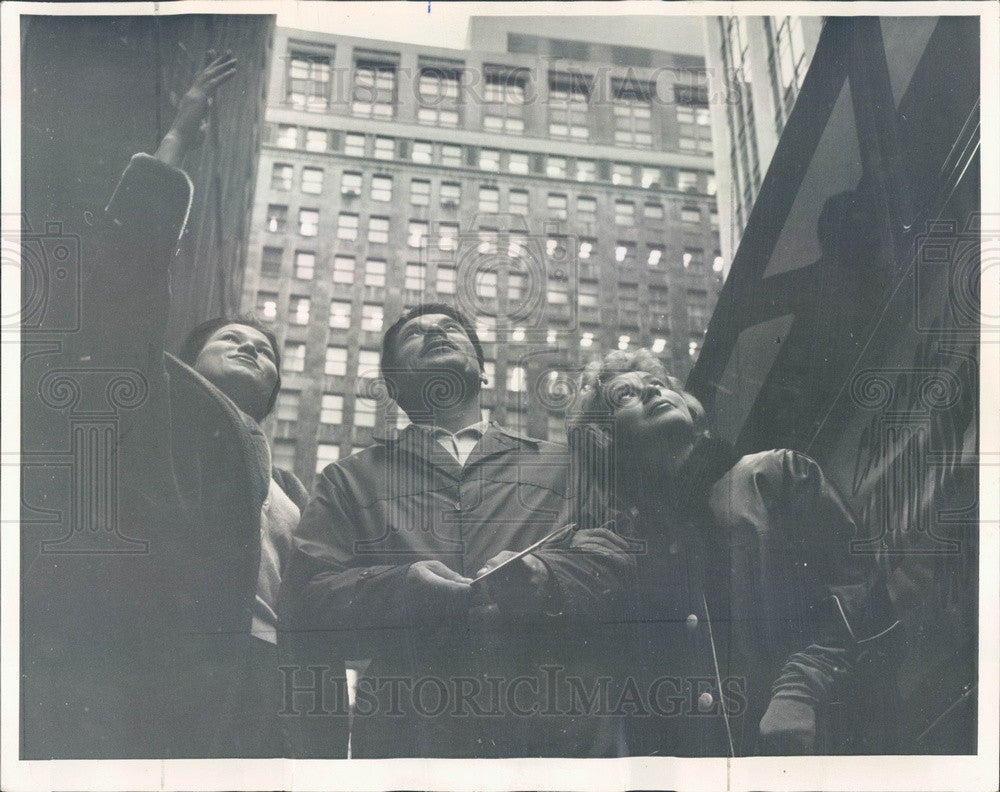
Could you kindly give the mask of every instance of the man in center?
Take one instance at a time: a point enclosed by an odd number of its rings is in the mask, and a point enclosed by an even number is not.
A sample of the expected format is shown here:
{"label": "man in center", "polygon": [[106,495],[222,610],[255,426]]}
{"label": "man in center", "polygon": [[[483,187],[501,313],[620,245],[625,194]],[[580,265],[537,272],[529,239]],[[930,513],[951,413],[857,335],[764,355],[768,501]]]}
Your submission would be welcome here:
{"label": "man in center", "polygon": [[[480,392],[485,381],[483,349],[474,328],[460,312],[444,304],[423,304],[406,312],[384,334],[381,362],[382,375],[390,394],[413,422],[395,436],[326,467],[296,532],[296,548],[283,584],[284,615],[291,635],[305,635],[335,667],[371,658],[357,689],[351,733],[352,757],[611,756],[616,750],[611,719],[580,717],[566,697],[568,678],[581,690],[586,687],[589,638],[598,639],[601,619],[610,618],[634,567],[624,541],[606,529],[565,530],[538,549],[478,582],[476,578],[568,523],[567,454],[562,446],[525,437],[481,419]],[[329,744],[319,751],[330,757],[344,754],[339,745]],[[338,729],[326,730],[336,743]]]}

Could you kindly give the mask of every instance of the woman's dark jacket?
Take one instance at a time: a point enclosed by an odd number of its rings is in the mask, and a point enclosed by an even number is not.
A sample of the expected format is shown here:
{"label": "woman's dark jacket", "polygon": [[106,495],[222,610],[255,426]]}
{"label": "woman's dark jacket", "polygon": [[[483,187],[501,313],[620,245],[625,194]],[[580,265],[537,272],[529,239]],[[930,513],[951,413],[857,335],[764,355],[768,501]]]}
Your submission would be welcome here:
{"label": "woman's dark jacket", "polygon": [[[642,543],[637,584],[622,644],[629,646],[628,671],[646,697],[628,719],[629,755],[723,756],[762,753],[869,753],[890,751],[894,679],[882,652],[896,622],[885,586],[870,556],[853,553],[850,545],[857,532],[854,520],[814,460],[791,450],[773,450],[736,459],[710,441],[699,445],[683,473],[671,485],[678,493],[669,514],[648,497],[631,513],[631,534]],[[781,728],[761,735],[760,723],[770,704],[769,725]],[[804,711],[815,716],[815,730],[795,721]]]}
{"label": "woman's dark jacket", "polygon": [[293,474],[269,469],[265,437],[224,394],[187,365],[162,350],[169,305],[169,267],[186,220],[192,186],[184,173],[147,155],[134,156],[106,210],[104,234],[84,294],[84,333],[70,343],[69,358],[83,370],[127,371],[139,384],[139,406],[118,412],[118,527],[122,535],[148,543],[148,551],[137,555],[35,556],[24,573],[26,607],[38,610],[28,670],[41,692],[31,726],[49,735],[37,742],[43,755],[82,758],[220,756],[241,755],[233,720],[240,706],[240,684],[246,673],[251,619],[259,568],[261,508],[272,476],[301,509],[308,495]]}

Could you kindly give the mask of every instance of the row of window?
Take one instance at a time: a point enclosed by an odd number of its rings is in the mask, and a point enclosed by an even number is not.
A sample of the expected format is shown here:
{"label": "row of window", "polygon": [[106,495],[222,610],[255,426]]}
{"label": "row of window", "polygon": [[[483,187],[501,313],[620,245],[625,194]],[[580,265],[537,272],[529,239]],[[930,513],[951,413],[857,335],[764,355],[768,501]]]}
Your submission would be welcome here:
{"label": "row of window", "polygon": [[[489,132],[521,135],[525,130],[523,107],[537,101],[528,70],[518,67],[488,66],[484,72],[482,89],[463,79],[462,64],[421,64],[416,84],[416,121],[420,124],[456,129],[461,123],[464,102],[470,102],[482,108],[482,128]],[[549,137],[582,141],[590,140],[593,75],[552,71],[548,76],[548,96],[543,98],[547,112],[547,130]],[[351,115],[384,120],[395,118],[398,99],[397,65],[392,54],[376,60],[368,53],[354,61],[349,99]],[[655,85],[631,77],[610,81],[615,145],[648,148],[653,146],[653,104]],[[292,51],[288,59],[284,100],[294,108],[315,112],[328,112],[332,102],[331,55]],[[675,86],[675,111],[680,133],[679,147],[711,152],[708,109],[702,98],[685,89],[689,86]]]}
{"label": "row of window", "polygon": [[[394,180],[391,175],[371,175],[369,183],[369,198],[374,202],[392,202]],[[308,194],[321,194],[324,186],[324,169],[315,167],[304,167],[301,172],[300,181],[301,192]],[[490,185],[481,185],[478,189],[478,212],[500,212],[501,188]],[[412,178],[409,187],[410,204],[414,206],[429,206],[431,202],[431,183],[430,179]],[[271,188],[277,191],[291,191],[293,184],[294,166],[283,163],[274,163],[272,173]],[[340,194],[347,199],[362,196],[364,176],[361,172],[346,171],[341,176]],[[439,186],[438,201],[443,208],[457,208],[461,200],[462,186],[459,182],[442,181]],[[529,192],[522,189],[509,189],[508,194],[508,212],[516,214],[528,214]],[[550,215],[558,219],[567,219],[568,197],[565,193],[548,193],[547,206]],[[577,210],[583,220],[594,221],[597,210],[597,199],[592,196],[577,196]],[[649,219],[663,219],[663,204],[656,201],[647,201],[645,215]],[[709,194],[715,194],[714,177],[709,177]],[[633,202],[622,200],[616,204],[633,206]]]}
{"label": "row of window", "polygon": [[[453,251],[457,249],[459,234],[459,223],[434,223],[434,246],[443,251]],[[336,239],[357,242],[361,226],[360,214],[351,212],[341,212],[337,214]],[[391,226],[389,217],[372,215],[367,220],[367,241],[374,244],[388,244]],[[429,221],[409,220],[407,227],[407,246],[417,249],[431,245]],[[288,206],[271,204],[267,208],[265,227],[269,233],[286,233],[288,229]],[[318,235],[320,214],[318,209],[299,208],[297,230],[301,237],[314,237]],[[631,201],[616,201],[614,209],[615,224],[622,226],[634,226],[636,221],[636,205]],[[578,219],[582,222],[596,222],[597,200],[580,197],[577,205]],[[499,213],[499,192],[488,189],[480,198],[480,212]],[[567,219],[566,196],[550,195],[548,207],[554,219]],[[702,220],[702,209],[697,206],[683,206],[680,210],[680,221],[689,224],[699,224]],[[642,207],[643,219],[651,221],[663,220],[664,215],[663,204],[647,203]],[[496,241],[496,230],[484,229],[478,232],[481,252],[489,252],[490,239]],[[710,219],[714,227],[719,218],[716,212],[710,212]]]}
{"label": "row of window", "polygon": [[[674,186],[660,167],[537,154],[488,148],[470,148],[467,155],[461,145],[437,144],[427,141],[404,141],[384,136],[368,136],[358,133],[345,133],[343,137],[342,154],[385,160],[405,159],[420,164],[437,164],[449,167],[476,167],[481,170],[497,173],[502,172],[515,175],[543,174],[551,178],[570,179],[580,182],[608,181],[616,185],[659,189]],[[320,152],[331,151],[331,131],[326,129],[306,128],[304,143],[305,151]],[[282,124],[277,127],[275,143],[279,148],[294,149],[299,148],[299,126]],[[680,170],[676,176],[676,188],[683,191],[696,191],[699,187],[699,172]],[[709,173],[707,189],[713,194],[713,181]]]}

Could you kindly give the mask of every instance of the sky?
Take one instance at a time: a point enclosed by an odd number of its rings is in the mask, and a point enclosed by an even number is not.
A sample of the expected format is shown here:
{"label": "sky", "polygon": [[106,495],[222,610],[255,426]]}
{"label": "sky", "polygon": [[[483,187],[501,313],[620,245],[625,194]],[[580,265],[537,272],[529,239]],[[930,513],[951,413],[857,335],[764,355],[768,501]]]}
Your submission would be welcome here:
{"label": "sky", "polygon": [[[512,21],[512,30],[557,38],[595,40],[614,44],[649,47],[673,52],[702,55],[704,51],[703,17],[661,15],[672,10],[669,5],[644,1],[614,4],[509,2],[486,3],[438,2],[431,1],[429,14],[427,2],[336,3],[284,2],[277,14],[277,25],[368,38],[459,49],[466,48],[469,16],[521,16],[526,18]],[[584,15],[601,17],[581,24],[559,18]],[[623,16],[648,13],[657,12],[656,18],[641,20]],[[538,18],[544,10],[547,17]]]}

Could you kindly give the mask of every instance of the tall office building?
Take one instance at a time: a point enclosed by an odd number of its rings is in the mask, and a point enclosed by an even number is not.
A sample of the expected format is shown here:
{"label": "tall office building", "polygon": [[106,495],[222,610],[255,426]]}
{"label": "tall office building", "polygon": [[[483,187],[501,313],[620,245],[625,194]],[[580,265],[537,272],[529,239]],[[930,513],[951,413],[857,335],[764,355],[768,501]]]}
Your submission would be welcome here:
{"label": "tall office building", "polygon": [[722,280],[703,59],[687,54],[516,34],[500,37],[506,48],[481,46],[474,28],[468,50],[442,49],[278,28],[267,109],[268,133],[262,146],[243,303],[273,325],[283,347],[283,387],[270,429],[276,461],[305,479],[407,420],[373,387],[383,330],[408,306],[431,299],[454,303],[475,316],[487,355],[483,410],[506,425],[535,436],[562,440],[568,383],[579,366],[609,349],[651,346],[680,377],[686,376],[698,352]]}
{"label": "tall office building", "polygon": [[727,266],[735,253],[761,184],[813,56],[823,23],[823,17],[761,16],[706,17],[706,59],[712,96],[719,99],[710,104],[712,133],[717,143],[714,153],[718,192],[721,252]]}

